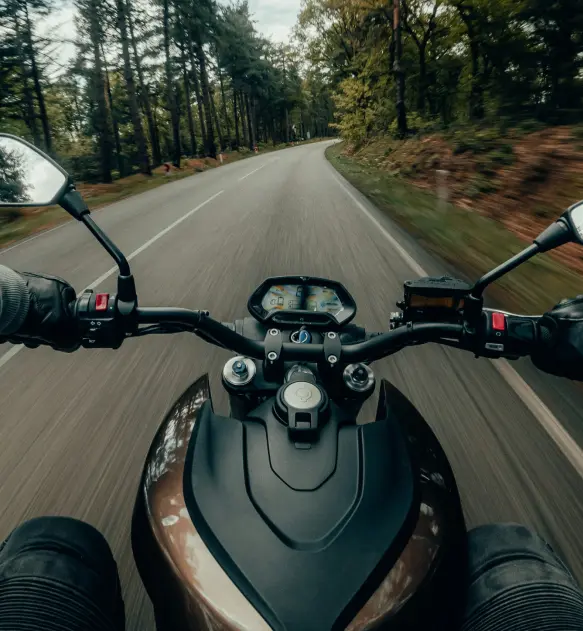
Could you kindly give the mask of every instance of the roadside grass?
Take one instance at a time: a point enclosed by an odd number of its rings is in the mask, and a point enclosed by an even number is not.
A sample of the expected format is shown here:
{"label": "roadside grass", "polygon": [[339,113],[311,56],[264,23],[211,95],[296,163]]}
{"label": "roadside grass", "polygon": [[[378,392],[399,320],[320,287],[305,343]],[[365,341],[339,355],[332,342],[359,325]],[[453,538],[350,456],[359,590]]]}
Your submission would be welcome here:
{"label": "roadside grass", "polygon": [[[526,247],[527,243],[519,239],[494,220],[449,204],[440,209],[436,195],[425,192],[371,165],[363,166],[354,159],[342,154],[344,143],[338,143],[326,149],[326,156],[332,164],[346,179],[422,244],[425,249],[436,255],[469,279],[475,279]],[[490,299],[507,309],[530,313],[541,313],[551,307],[560,299],[583,293],[583,278],[547,255],[539,255],[490,287],[486,292]]]}
{"label": "roadside grass", "polygon": [[[202,159],[183,159],[183,167],[179,170],[173,168],[170,177],[164,174],[162,167],[156,168],[151,176],[136,174],[117,180],[110,184],[97,184],[77,183],[77,187],[92,211],[99,208],[158,187],[220,166],[219,161],[208,158]],[[20,216],[10,221],[2,215],[4,210],[0,209],[0,248],[5,247],[34,234],[54,227],[72,218],[58,206],[20,209]],[[225,152],[225,164],[255,156],[253,152],[247,149],[237,151]],[[287,148],[285,143],[272,146],[259,143],[259,155]],[[323,138],[317,138],[296,143],[294,146],[327,140]]]}

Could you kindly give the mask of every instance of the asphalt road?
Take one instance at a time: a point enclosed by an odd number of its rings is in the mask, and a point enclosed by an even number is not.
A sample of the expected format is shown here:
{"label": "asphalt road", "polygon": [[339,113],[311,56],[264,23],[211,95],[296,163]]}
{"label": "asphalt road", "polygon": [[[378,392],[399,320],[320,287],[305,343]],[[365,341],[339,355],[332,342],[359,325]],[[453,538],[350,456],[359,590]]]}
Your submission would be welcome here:
{"label": "asphalt road", "polygon": [[[266,276],[287,273],[321,275],[341,280],[353,294],[360,309],[356,321],[374,330],[386,329],[389,313],[401,296],[403,280],[416,277],[419,266],[432,273],[443,272],[443,266],[429,257],[339,177],[325,159],[323,142],[259,156],[176,182],[94,212],[94,218],[127,254],[138,251],[131,261],[142,304],[205,308],[222,321],[245,316],[247,297]],[[201,372],[211,373],[216,408],[226,412],[226,399],[217,378],[228,354],[186,334],[130,340],[118,351],[82,350],[69,356],[44,349],[24,350],[0,362],[0,536],[25,518],[42,514],[67,514],[88,520],[103,531],[114,550],[123,580],[129,631],[152,629],[151,611],[133,564],[129,539],[131,513],[142,464],[153,435],[172,402]],[[410,349],[376,364],[376,373],[393,381],[417,405],[442,440],[457,476],[469,525],[504,519],[531,524],[550,540],[583,583],[583,470],[577,444],[583,444],[583,398],[576,386],[538,375],[527,365],[518,368],[540,399],[508,367],[499,372],[491,363],[451,349],[427,346]],[[79,223],[70,223],[0,253],[0,262],[19,269],[52,273],[67,277],[79,291],[101,277],[98,288],[114,291],[115,275],[104,278],[113,263]],[[563,425],[574,440],[557,433]],[[556,434],[554,441],[541,422]]]}

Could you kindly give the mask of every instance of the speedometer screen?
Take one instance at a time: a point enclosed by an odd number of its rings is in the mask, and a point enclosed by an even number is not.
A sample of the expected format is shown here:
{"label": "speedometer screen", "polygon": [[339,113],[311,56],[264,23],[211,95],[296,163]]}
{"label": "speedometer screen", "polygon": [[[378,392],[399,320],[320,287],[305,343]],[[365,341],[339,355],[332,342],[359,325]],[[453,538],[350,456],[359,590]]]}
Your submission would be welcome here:
{"label": "speedometer screen", "polygon": [[330,313],[336,316],[342,311],[343,307],[342,303],[336,292],[332,289],[318,286],[311,285],[306,287],[306,293],[304,309],[311,311],[324,312]]}
{"label": "speedometer screen", "polygon": [[341,283],[329,279],[309,276],[275,276],[267,279],[253,292],[248,302],[248,308],[252,316],[262,323],[273,322],[284,327],[308,325],[314,327],[344,326],[356,315],[356,305],[352,297]]}
{"label": "speedometer screen", "polygon": [[295,285],[275,285],[271,286],[264,296],[261,302],[261,306],[268,312],[272,310],[303,310],[329,313],[332,315],[338,315],[343,309],[343,305],[336,292],[332,289],[320,286],[312,285]]}
{"label": "speedometer screen", "polygon": [[293,310],[302,309],[304,289],[302,285],[274,285],[266,293],[262,300],[261,305],[266,311],[270,311],[274,309],[279,310]]}

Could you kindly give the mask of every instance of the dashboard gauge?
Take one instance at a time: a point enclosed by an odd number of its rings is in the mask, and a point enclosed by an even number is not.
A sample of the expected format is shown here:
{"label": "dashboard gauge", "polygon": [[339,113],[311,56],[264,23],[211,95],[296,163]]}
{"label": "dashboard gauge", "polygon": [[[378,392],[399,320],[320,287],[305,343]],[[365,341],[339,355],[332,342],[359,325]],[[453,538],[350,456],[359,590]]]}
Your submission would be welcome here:
{"label": "dashboard gauge", "polygon": [[279,310],[294,310],[302,308],[303,300],[303,285],[273,285],[265,294],[260,305],[267,311],[274,309]]}
{"label": "dashboard gauge", "polygon": [[342,311],[343,305],[335,290],[327,287],[313,285],[306,287],[306,292],[305,309],[311,311],[326,312],[336,316]]}
{"label": "dashboard gauge", "polygon": [[251,314],[261,322],[273,321],[281,325],[309,325],[318,326],[343,325],[351,320],[356,312],[356,304],[346,289],[338,282],[320,278],[293,276],[269,278],[250,296],[248,307]]}

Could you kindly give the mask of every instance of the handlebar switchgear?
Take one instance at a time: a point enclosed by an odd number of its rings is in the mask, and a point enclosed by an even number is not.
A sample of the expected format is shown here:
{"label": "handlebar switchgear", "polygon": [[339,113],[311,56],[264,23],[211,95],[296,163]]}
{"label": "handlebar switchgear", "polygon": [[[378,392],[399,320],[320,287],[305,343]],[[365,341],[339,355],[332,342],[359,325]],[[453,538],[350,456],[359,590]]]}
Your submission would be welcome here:
{"label": "handlebar switchgear", "polygon": [[521,316],[498,311],[484,310],[482,314],[483,327],[478,354],[487,357],[500,357],[515,358],[531,354],[538,340],[536,322],[537,318]]}
{"label": "handlebar switchgear", "polygon": [[96,294],[90,289],[83,292],[78,298],[75,305],[75,315],[78,323],[82,346],[89,348],[105,348],[116,349],[120,347],[125,337],[124,327],[120,325],[117,304],[117,298],[116,294],[100,293]]}

